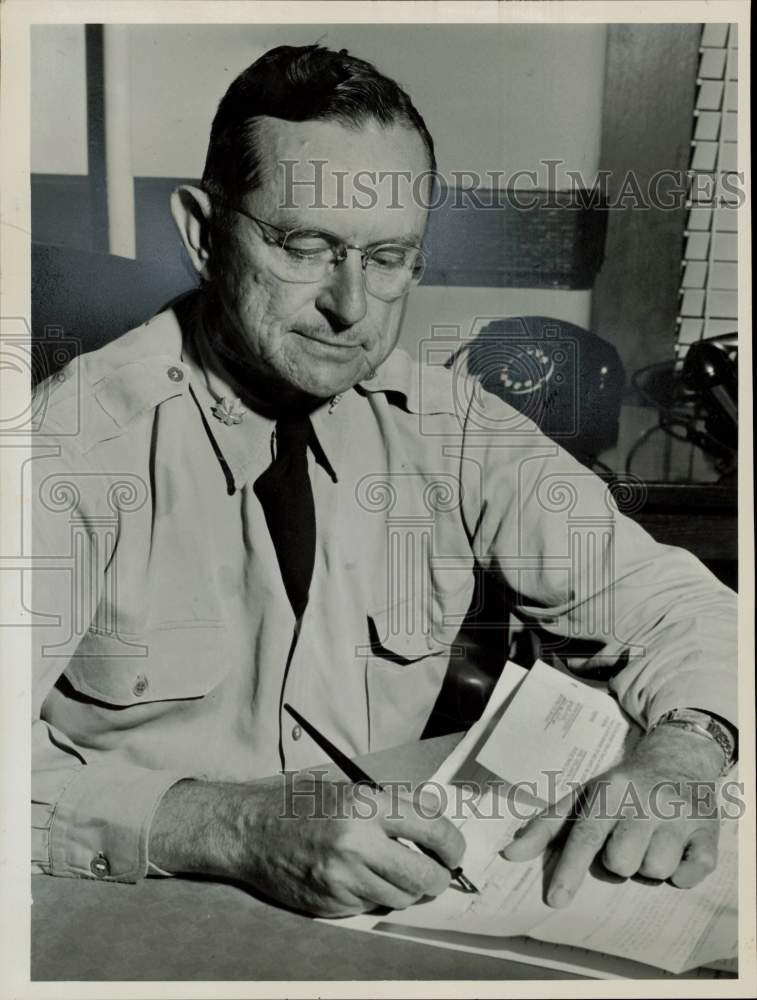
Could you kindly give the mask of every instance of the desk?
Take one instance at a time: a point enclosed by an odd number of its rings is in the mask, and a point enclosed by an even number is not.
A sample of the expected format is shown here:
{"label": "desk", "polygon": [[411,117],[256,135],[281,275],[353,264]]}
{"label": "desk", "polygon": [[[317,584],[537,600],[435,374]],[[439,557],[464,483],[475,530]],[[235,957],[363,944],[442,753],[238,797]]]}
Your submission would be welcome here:
{"label": "desk", "polygon": [[[147,879],[136,885],[35,876],[33,882],[31,980],[243,981],[248,980],[469,980],[577,979],[581,978],[518,963],[461,953],[339,928],[273,906],[235,886],[191,879]],[[374,754],[363,759],[367,771],[381,780],[408,780],[418,783],[431,775],[460,737],[448,736]]]}

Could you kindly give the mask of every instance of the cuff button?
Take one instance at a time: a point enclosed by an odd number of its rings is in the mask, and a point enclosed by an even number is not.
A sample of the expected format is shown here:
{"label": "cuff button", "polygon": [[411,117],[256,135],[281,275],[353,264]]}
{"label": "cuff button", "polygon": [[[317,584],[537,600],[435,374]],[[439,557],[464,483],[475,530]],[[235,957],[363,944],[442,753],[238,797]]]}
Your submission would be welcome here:
{"label": "cuff button", "polygon": [[98,878],[106,878],[110,873],[110,866],[108,860],[101,851],[92,861],[90,865],[91,872]]}

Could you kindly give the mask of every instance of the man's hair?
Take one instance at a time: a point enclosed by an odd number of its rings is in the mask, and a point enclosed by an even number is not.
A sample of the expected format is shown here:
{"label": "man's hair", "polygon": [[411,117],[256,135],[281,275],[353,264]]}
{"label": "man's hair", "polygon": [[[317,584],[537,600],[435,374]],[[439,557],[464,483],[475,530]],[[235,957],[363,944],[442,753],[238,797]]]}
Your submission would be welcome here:
{"label": "man's hair", "polygon": [[257,138],[257,120],[264,116],[295,122],[319,120],[335,121],[347,127],[359,128],[372,119],[385,126],[400,124],[417,130],[427,151],[430,170],[435,174],[436,164],[433,140],[422,118],[407,95],[395,82],[379,73],[369,62],[350,56],[345,49],[338,52],[316,45],[299,47],[280,46],[268,51],[240,74],[232,83],[220,103],[212,125],[202,184],[209,195],[234,202],[260,184],[260,159]]}

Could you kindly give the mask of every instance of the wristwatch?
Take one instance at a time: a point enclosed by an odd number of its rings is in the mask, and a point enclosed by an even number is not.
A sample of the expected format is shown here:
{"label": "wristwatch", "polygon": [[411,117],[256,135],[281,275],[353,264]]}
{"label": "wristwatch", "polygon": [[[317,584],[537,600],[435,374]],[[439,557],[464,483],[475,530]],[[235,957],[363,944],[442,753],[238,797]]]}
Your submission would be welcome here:
{"label": "wristwatch", "polygon": [[649,730],[649,734],[662,725],[673,725],[715,742],[722,750],[724,757],[724,762],[720,775],[725,774],[737,760],[738,741],[737,730],[724,720],[699,709],[685,708],[677,708],[664,713]]}

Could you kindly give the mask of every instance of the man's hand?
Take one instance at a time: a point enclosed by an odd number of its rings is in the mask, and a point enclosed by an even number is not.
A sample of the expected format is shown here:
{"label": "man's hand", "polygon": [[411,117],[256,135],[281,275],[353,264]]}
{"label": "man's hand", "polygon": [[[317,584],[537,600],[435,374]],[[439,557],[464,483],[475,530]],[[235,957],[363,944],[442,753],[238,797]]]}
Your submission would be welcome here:
{"label": "man's hand", "polygon": [[662,725],[642,739],[624,762],[585,786],[577,800],[571,796],[529,821],[503,853],[509,861],[533,860],[560,834],[567,834],[549,885],[547,904],[558,908],[571,902],[597,854],[607,870],[625,878],[637,874],[657,880],[669,880],[680,888],[693,887],[716,868],[719,829],[718,808],[713,791],[724,757],[718,745],[675,727]]}
{"label": "man's hand", "polygon": [[410,799],[351,785],[295,776],[294,780],[277,779],[241,784],[182,781],[165,794],[151,827],[149,851],[150,861],[168,873],[195,872],[242,880],[274,900],[292,908],[320,916],[344,916],[383,906],[395,909],[407,907],[424,896],[436,896],[450,884],[448,869],[398,842],[400,837],[428,848],[450,869],[458,865],[464,850],[464,838],[450,821],[436,813],[434,800],[425,800],[420,811]]}

